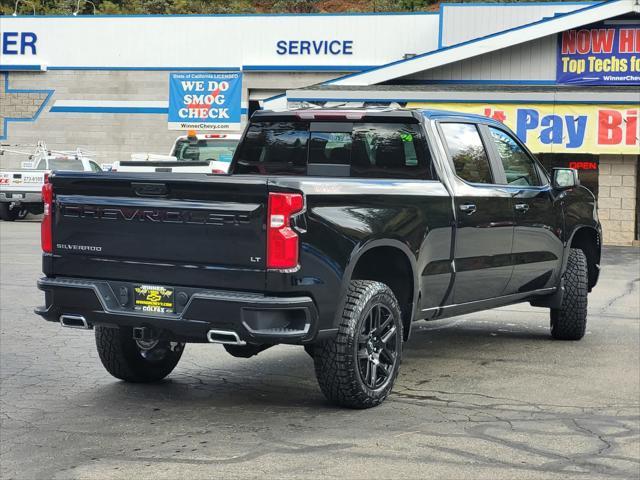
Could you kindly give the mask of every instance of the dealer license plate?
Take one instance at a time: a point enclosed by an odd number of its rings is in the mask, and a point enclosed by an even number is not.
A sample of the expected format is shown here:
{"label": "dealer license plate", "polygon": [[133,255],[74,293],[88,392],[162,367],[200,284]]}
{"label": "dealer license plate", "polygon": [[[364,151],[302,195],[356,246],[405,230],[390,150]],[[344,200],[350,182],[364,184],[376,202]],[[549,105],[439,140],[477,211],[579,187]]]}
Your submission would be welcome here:
{"label": "dealer license plate", "polygon": [[156,313],[175,313],[174,289],[155,285],[138,285],[134,287],[134,309],[138,311]]}

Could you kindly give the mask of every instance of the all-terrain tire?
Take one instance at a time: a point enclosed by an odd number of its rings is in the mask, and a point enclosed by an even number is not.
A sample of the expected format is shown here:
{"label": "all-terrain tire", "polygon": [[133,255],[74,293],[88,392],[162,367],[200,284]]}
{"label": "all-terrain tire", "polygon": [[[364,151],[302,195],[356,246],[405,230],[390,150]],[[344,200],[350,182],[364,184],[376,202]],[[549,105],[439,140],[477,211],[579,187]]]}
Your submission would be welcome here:
{"label": "all-terrain tire", "polygon": [[19,218],[20,212],[20,208],[11,208],[11,204],[7,202],[0,202],[0,219],[4,221],[14,221]]}
{"label": "all-terrain tire", "polygon": [[553,338],[561,340],[580,340],[585,335],[587,320],[588,269],[586,256],[581,249],[570,249],[567,267],[563,277],[565,287],[561,308],[551,309],[550,316],[551,334]]}
{"label": "all-terrain tire", "polygon": [[133,338],[132,328],[114,328],[102,326],[95,326],[95,335],[97,350],[102,363],[106,370],[114,377],[129,382],[141,383],[158,381],[170,374],[180,360],[183,350],[183,344],[172,344],[167,341],[159,341],[155,348],[160,350],[149,350],[149,358],[145,358],[139,346]]}
{"label": "all-terrain tire", "polygon": [[[391,391],[398,373],[402,355],[403,329],[400,307],[392,291],[383,283],[373,281],[358,280],[350,282],[340,319],[339,329],[336,338],[323,341],[315,345],[313,356],[317,380],[323,393],[331,402],[344,407],[363,409],[376,406],[383,402]],[[372,372],[371,355],[376,355],[377,348],[381,348],[377,354],[380,362],[374,370],[381,376],[385,381],[378,386]],[[378,307],[378,318],[379,332],[370,328],[373,332],[373,341],[366,333],[367,326],[374,323],[371,316]],[[361,345],[365,338],[370,338],[372,347],[369,351],[369,342],[362,350]],[[384,339],[394,328],[393,338],[382,344]],[[385,365],[384,372],[380,365]],[[374,341],[378,347],[373,347]],[[362,357],[369,353],[367,358]],[[389,363],[383,364],[383,360]]]}

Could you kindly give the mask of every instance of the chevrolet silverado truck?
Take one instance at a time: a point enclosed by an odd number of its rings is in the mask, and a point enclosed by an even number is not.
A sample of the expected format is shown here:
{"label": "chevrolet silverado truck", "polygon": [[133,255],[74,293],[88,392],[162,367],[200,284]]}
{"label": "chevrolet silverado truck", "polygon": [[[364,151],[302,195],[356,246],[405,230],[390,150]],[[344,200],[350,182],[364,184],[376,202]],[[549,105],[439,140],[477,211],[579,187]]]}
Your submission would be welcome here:
{"label": "chevrolet silverado truck", "polygon": [[279,112],[256,111],[246,128],[227,175],[191,175],[58,172],[52,175],[44,188],[45,212],[42,224],[43,276],[38,282],[46,303],[35,311],[45,319],[72,328],[94,329],[97,349],[105,369],[115,377],[130,382],[159,381],[175,368],[187,342],[221,343],[232,356],[249,357],[277,344],[301,344],[312,357],[321,390],[330,401],[353,409],[377,406],[389,395],[398,374],[404,344],[410,337],[413,321],[434,320],[521,302],[550,309],[550,336],[562,340],[579,340],[586,333],[587,297],[599,277],[601,232],[594,195],[580,184],[575,169],[555,169],[550,176],[516,136],[502,124],[489,118],[441,111],[394,109],[304,109]]}

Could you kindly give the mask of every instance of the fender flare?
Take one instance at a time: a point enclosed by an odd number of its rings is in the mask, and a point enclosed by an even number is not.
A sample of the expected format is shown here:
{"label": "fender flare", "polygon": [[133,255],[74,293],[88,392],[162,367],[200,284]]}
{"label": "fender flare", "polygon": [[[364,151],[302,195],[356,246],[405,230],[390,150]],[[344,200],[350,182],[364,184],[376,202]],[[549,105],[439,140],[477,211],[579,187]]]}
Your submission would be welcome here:
{"label": "fender flare", "polygon": [[361,257],[369,251],[375,248],[384,247],[394,248],[402,252],[409,262],[412,274],[413,285],[412,302],[409,325],[407,330],[404,334],[405,341],[409,339],[412,325],[419,297],[419,282],[417,276],[417,262],[414,254],[406,244],[398,240],[385,238],[386,239],[372,239],[359,244],[355,246],[351,253],[346,267],[344,271],[340,292],[340,303],[337,312],[341,312],[343,307],[344,298],[356,266]]}
{"label": "fender flare", "polygon": [[583,224],[576,224],[572,230],[565,243],[563,254],[562,264],[561,265],[560,276],[564,275],[567,267],[568,260],[570,248],[574,238],[577,232],[584,229],[590,230],[594,232],[596,236],[599,247],[602,245],[602,238],[601,229],[596,226]]}

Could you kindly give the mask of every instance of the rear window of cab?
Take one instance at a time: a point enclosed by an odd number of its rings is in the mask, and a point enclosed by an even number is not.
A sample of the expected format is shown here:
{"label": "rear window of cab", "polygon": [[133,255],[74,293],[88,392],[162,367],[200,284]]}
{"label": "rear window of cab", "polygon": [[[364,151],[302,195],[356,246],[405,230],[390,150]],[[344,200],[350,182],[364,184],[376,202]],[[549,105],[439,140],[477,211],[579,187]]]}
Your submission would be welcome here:
{"label": "rear window of cab", "polygon": [[237,153],[234,174],[290,175],[303,176],[344,176],[368,178],[432,179],[430,156],[418,124],[365,122],[360,123],[287,121],[283,122],[255,122],[250,125]]}

